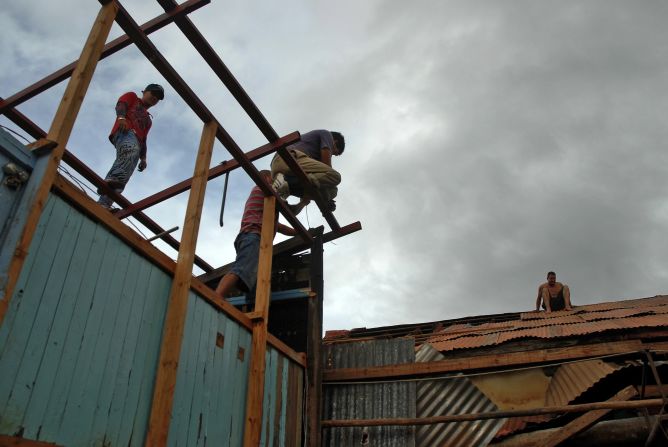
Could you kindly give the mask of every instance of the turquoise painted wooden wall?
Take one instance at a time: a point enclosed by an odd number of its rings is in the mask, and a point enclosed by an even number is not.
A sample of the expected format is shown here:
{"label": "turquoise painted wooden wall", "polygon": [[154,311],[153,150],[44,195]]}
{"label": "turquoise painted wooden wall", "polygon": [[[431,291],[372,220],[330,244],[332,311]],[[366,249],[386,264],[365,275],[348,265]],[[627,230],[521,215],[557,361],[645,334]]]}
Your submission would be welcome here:
{"label": "turquoise painted wooden wall", "polygon": [[[45,208],[5,319],[0,328],[0,434],[52,442],[65,446],[138,446],[143,444],[148,422],[162,329],[172,277],[134,251],[103,226],[91,220],[53,193]],[[246,329],[191,292],[168,441],[169,446],[242,445],[251,336]],[[267,352],[262,446],[300,446],[302,369],[271,347]]]}
{"label": "turquoise painted wooden wall", "polygon": [[[251,342],[251,336],[248,331],[192,293],[189,299],[188,314],[174,399],[174,408],[168,441],[169,446],[203,446],[207,445],[238,446],[243,445],[243,435]],[[261,445],[288,447],[299,445],[293,439],[296,431],[301,430],[300,423],[288,409],[289,387],[293,395],[290,405],[302,408],[292,383],[301,384],[301,368],[291,368],[291,362],[272,347],[266,353],[265,387]]]}

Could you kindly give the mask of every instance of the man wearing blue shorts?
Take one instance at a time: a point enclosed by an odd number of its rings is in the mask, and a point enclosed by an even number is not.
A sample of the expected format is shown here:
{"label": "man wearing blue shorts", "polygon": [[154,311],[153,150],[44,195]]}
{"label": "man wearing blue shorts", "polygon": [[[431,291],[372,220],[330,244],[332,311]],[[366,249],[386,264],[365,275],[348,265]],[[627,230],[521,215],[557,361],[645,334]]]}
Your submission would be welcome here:
{"label": "man wearing blue shorts", "polygon": [[[241,222],[240,232],[236,238],[234,244],[237,255],[234,263],[231,269],[220,281],[216,289],[216,294],[225,300],[231,291],[235,287],[242,291],[247,292],[254,290],[256,284],[260,241],[264,203],[264,194],[258,186],[254,186],[246,202]],[[275,231],[286,235],[293,236],[297,234],[295,230],[285,225],[278,223],[278,213],[276,213]],[[271,171],[263,170],[259,172],[271,185]]]}

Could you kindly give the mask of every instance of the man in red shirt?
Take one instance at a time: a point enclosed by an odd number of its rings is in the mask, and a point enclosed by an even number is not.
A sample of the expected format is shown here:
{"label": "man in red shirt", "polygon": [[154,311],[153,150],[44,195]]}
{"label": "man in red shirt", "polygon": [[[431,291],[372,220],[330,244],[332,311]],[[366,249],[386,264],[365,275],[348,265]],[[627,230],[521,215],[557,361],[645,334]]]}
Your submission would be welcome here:
{"label": "man in red shirt", "polygon": [[547,282],[540,285],[538,289],[538,293],[536,301],[536,311],[540,311],[541,301],[544,309],[548,312],[563,310],[572,310],[569,286],[556,281],[556,273],[551,271],[547,273]]}
{"label": "man in red shirt", "polygon": [[[259,255],[260,238],[262,227],[262,220],[264,205],[264,194],[258,186],[254,186],[246,202],[241,222],[240,232],[236,238],[234,244],[237,255],[231,270],[220,280],[215,293],[225,300],[234,287],[246,292],[250,292],[254,289],[256,284]],[[278,222],[278,213],[276,213],[275,230],[286,235],[293,236],[297,234],[295,230]],[[263,169],[260,173],[269,184],[272,180],[271,172]]]}
{"label": "man in red shirt", "polygon": [[[160,100],[164,99],[164,89],[159,84],[150,84],[143,90],[141,99],[133,92],[126,93],[119,98],[116,105],[116,120],[108,137],[116,149],[116,158],[105,179],[110,188],[121,194],[138,164],[138,171],[143,171],[147,166],[146,156],[147,152],[147,136],[152,124],[151,118],[148,109],[156,105]],[[110,208],[113,202],[109,197],[101,193],[98,203],[106,208]]]}

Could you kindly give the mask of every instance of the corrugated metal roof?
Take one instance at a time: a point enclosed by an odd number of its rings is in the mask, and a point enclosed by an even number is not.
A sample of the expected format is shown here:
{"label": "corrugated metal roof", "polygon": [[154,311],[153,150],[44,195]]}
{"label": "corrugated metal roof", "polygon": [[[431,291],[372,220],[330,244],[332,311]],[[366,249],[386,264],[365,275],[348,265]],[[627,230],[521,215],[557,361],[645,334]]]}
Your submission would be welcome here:
{"label": "corrugated metal roof", "polygon": [[463,349],[470,349],[496,345],[514,340],[530,338],[547,339],[595,334],[608,331],[626,330],[647,327],[668,327],[668,295],[647,298],[579,306],[570,311],[542,312],[531,312],[473,317],[466,319],[452,320],[449,325],[446,321],[370,329],[360,328],[349,331],[330,331],[328,337],[331,342],[350,341],[366,337],[382,339],[399,337],[420,332],[414,336],[416,346],[427,342],[442,352]]}
{"label": "corrugated metal roof", "polygon": [[618,365],[605,362],[599,359],[562,364],[557,370],[553,376],[546,394],[546,406],[557,406],[566,405],[592,386],[604,377],[619,369]]}
{"label": "corrugated metal roof", "polygon": [[[415,382],[398,382],[357,385],[341,385],[325,387],[323,406],[326,419],[360,419],[405,418],[415,417],[416,387]],[[328,344],[323,346],[323,363],[329,368],[338,368],[379,366],[403,363],[412,363],[416,360],[413,339],[391,339],[383,340],[359,341],[355,343]],[[363,436],[368,435],[368,447],[415,447],[415,427],[394,427],[370,427],[366,428],[352,427],[331,428],[323,430],[322,445],[333,447],[362,445]]]}
{"label": "corrugated metal roof", "polygon": [[[486,412],[497,411],[496,405],[490,400],[467,378],[462,377],[445,380],[421,381],[417,383],[417,417],[424,417],[455,414]],[[487,446],[501,426],[506,422],[502,420],[489,420],[421,426],[417,427],[416,438],[416,447],[466,447]],[[417,351],[416,362],[431,362],[441,360],[445,357],[429,345],[425,344]]]}

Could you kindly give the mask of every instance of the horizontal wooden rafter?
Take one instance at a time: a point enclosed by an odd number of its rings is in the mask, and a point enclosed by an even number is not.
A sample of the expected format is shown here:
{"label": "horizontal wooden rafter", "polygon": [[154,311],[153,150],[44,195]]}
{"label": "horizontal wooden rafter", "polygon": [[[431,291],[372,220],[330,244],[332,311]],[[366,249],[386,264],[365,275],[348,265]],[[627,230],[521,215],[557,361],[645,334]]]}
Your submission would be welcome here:
{"label": "horizontal wooden rafter", "polygon": [[475,356],[466,358],[448,359],[432,362],[422,362],[373,367],[355,368],[328,369],[324,371],[323,378],[324,382],[336,382],[389,379],[410,378],[433,375],[443,373],[491,369],[509,366],[526,365],[599,356],[632,353],[637,352],[645,347],[640,340],[630,340],[617,342],[586,345],[579,345],[568,347],[506,353],[502,355],[495,354]]}

